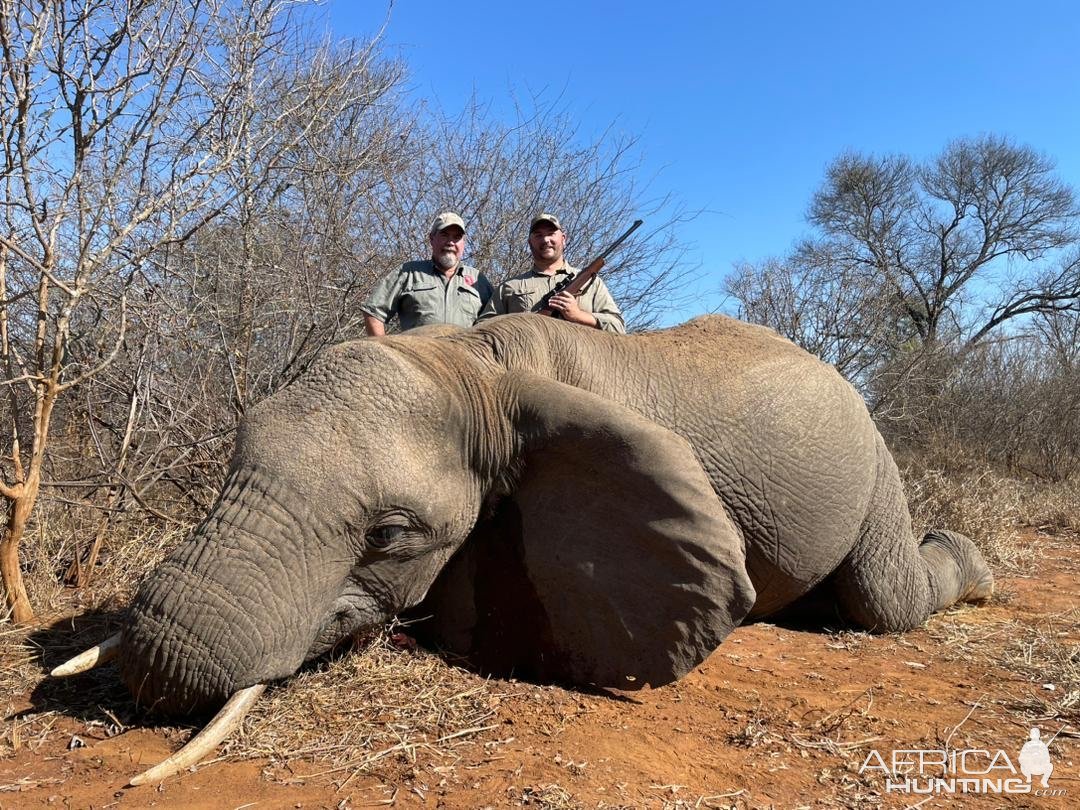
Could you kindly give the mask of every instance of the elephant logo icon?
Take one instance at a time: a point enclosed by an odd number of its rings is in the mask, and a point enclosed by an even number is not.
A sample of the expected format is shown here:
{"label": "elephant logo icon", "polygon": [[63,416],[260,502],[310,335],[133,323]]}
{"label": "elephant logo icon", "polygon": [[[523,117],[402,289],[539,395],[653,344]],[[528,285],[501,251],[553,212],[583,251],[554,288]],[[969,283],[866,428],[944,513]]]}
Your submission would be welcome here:
{"label": "elephant logo icon", "polygon": [[1055,768],[1050,759],[1048,747],[1040,738],[1040,729],[1036,727],[1030,730],[1029,739],[1022,747],[1018,758],[1022,774],[1031,782],[1033,776],[1041,776],[1041,787],[1048,787],[1049,778]]}

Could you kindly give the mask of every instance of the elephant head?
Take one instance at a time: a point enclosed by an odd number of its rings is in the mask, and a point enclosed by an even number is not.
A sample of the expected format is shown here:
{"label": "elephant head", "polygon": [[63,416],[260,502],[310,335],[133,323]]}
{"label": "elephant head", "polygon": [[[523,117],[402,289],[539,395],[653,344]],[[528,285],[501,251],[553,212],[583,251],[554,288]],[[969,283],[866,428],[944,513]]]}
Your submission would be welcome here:
{"label": "elephant head", "polygon": [[[176,714],[206,710],[246,687],[281,678],[350,635],[419,605],[438,641],[492,669],[620,688],[659,685],[681,676],[710,653],[751,608],[755,592],[746,573],[742,541],[687,441],[631,409],[549,375],[544,345],[518,353],[519,363],[507,364],[495,336],[511,334],[496,322],[488,329],[447,335],[445,330],[417,330],[409,335],[345,343],[329,351],[298,381],[252,410],[240,429],[226,485],[206,521],[141,584],[119,644],[121,675],[139,702]],[[557,334],[580,328],[557,323],[542,329]]]}

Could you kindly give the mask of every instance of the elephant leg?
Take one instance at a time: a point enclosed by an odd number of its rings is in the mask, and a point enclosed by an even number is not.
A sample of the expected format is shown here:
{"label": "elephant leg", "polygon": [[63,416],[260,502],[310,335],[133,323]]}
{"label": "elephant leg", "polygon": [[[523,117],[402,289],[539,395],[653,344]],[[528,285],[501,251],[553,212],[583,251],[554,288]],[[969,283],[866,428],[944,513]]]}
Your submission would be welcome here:
{"label": "elephant leg", "polygon": [[993,578],[981,554],[970,539],[956,532],[937,530],[928,532],[920,542],[913,537],[909,512],[896,465],[882,440],[878,437],[878,473],[874,492],[856,545],[831,578],[841,608],[849,618],[866,629],[876,632],[904,631],[921,625],[931,613],[960,601],[976,601],[988,598],[993,592]]}

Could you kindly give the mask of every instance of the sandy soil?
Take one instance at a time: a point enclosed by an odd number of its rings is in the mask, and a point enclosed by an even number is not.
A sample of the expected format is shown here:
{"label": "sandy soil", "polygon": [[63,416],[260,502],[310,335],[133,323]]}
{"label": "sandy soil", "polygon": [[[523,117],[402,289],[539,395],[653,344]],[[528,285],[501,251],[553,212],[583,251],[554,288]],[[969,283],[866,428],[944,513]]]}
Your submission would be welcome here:
{"label": "sandy soil", "polygon": [[[371,774],[335,771],[318,761],[225,761],[206,763],[157,787],[125,788],[126,779],[171,752],[185,736],[143,726],[110,738],[76,718],[57,711],[47,733],[25,740],[18,735],[18,711],[32,709],[32,695],[16,696],[3,735],[10,753],[0,760],[0,807],[316,808],[405,807],[673,808],[922,807],[1080,808],[1080,683],[1066,681],[1080,670],[1080,564],[1077,542],[1034,537],[1040,556],[1033,577],[999,579],[999,594],[988,607],[959,609],[934,617],[926,628],[901,636],[880,637],[764,623],[738,629],[711,658],[679,684],[632,694],[587,693],[516,683],[498,691],[491,727],[469,736],[450,758],[411,747],[382,761]],[[888,791],[880,771],[859,769],[874,750],[887,762],[895,749],[1003,749],[1014,764],[1032,725],[1041,727],[1044,740],[1059,732],[1048,749],[1056,768],[1048,786],[1058,795],[912,795]]]}

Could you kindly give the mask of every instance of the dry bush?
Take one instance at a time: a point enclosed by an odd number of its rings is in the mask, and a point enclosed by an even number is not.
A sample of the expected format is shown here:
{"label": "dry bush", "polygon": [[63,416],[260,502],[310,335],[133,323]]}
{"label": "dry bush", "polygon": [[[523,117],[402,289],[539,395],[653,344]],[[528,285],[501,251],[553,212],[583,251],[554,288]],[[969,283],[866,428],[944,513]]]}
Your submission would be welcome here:
{"label": "dry bush", "polygon": [[1019,483],[1020,497],[1021,522],[1025,525],[1045,532],[1056,533],[1068,532],[1080,536],[1080,481],[1075,478],[1054,482],[1031,480]]}
{"label": "dry bush", "polygon": [[[1049,482],[1061,482],[1080,472],[1080,362],[1042,333],[1019,334],[1000,341],[942,357],[931,390],[924,392],[923,416],[915,425],[915,442],[938,444],[943,439],[986,465],[1020,476],[1029,476]],[[1047,327],[1080,329],[1080,321],[1061,315],[1039,321]]]}
{"label": "dry bush", "polygon": [[1026,565],[1034,553],[1021,542],[1019,535],[1023,529],[1033,529],[1051,534],[1080,534],[1080,481],[1075,475],[1059,480],[1017,472],[1008,472],[988,460],[982,450],[955,439],[940,435],[917,450],[909,446],[895,453],[904,481],[916,537],[931,528],[947,528],[962,532],[972,538],[993,564],[1015,572],[1017,564]]}
{"label": "dry bush", "polygon": [[[27,632],[25,627],[9,624],[0,625],[0,693],[11,696],[27,691],[41,676],[33,647],[26,643]],[[4,712],[0,717],[5,717],[9,712]]]}
{"label": "dry bush", "polygon": [[103,515],[99,510],[55,500],[43,500],[28,533],[24,548],[24,567],[27,587],[33,603],[43,616],[122,608],[132,598],[140,582],[191,530],[190,523],[168,523],[148,518],[142,513],[115,516],[105,528],[107,539],[104,552],[87,578],[87,587],[66,588],[61,577],[79,548],[84,548],[102,526]]}
{"label": "dry bush", "polygon": [[[71,560],[77,543],[86,544],[100,524],[100,511],[49,499],[42,502],[29,528],[24,548],[24,566],[26,586],[42,620],[40,626],[0,623],[0,693],[12,696],[28,694],[41,684],[46,670],[104,640],[118,629],[114,624],[115,618],[128,604],[142,579],[190,532],[190,526],[183,524],[164,527],[141,516],[126,516],[110,524],[106,553],[101,555],[86,585],[75,589],[63,586],[61,576]],[[102,722],[111,722],[98,706],[110,707],[126,718],[134,715],[134,707],[111,666],[101,672],[66,683],[72,684],[70,707],[64,714],[88,711]],[[28,720],[28,732],[38,723]],[[42,630],[51,620],[52,628]]]}
{"label": "dry bush", "polygon": [[986,470],[964,469],[947,470],[916,461],[904,464],[902,473],[915,536],[920,537],[929,529],[942,528],[960,532],[971,538],[994,569],[1013,572],[1028,568],[1034,558],[1034,550],[1020,542],[1019,527],[1023,513],[1020,489],[1015,480]]}

